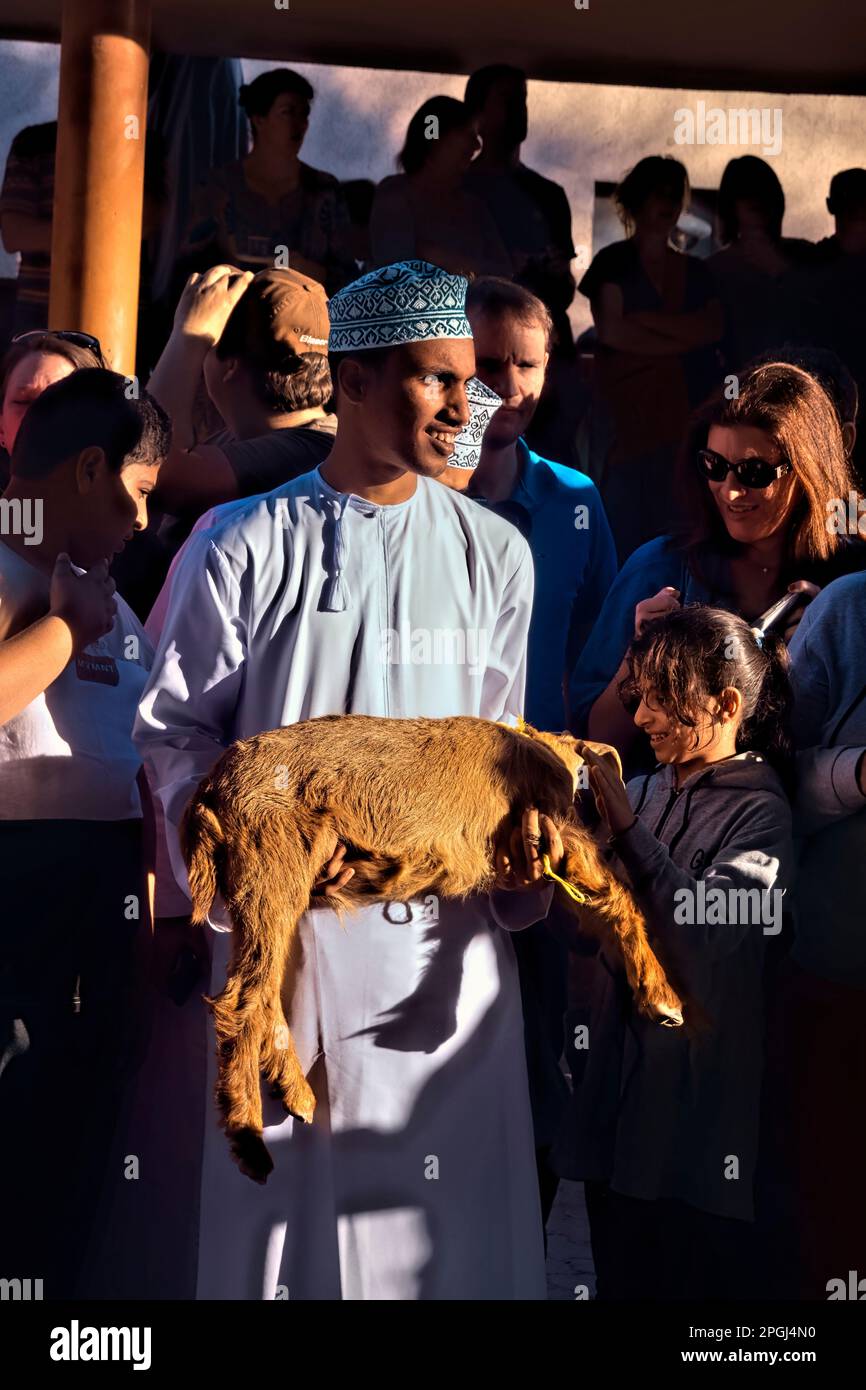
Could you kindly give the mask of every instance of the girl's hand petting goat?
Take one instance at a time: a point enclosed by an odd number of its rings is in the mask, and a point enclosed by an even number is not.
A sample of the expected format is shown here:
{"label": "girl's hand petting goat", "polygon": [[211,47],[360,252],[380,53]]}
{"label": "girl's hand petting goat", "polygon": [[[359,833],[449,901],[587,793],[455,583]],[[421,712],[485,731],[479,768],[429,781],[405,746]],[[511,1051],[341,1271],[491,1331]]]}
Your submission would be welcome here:
{"label": "girl's hand petting goat", "polygon": [[584,743],[579,748],[589,768],[589,781],[599,814],[610,835],[616,835],[624,832],[635,823],[636,818],[630,803],[627,790],[615,759],[606,754],[599,755]]}

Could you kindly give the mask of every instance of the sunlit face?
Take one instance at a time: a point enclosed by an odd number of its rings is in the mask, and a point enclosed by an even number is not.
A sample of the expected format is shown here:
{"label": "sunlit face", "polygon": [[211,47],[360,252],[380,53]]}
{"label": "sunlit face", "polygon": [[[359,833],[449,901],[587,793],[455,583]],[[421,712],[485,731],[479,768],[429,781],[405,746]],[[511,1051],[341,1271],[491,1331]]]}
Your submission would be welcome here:
{"label": "sunlit face", "polygon": [[[730,471],[723,482],[705,482],[731,539],[743,544],[753,544],[774,535],[785,525],[795,505],[799,486],[792,474],[783,475],[763,490],[745,488]],[[767,432],[752,426],[737,425],[733,426],[712,426],[708,433],[707,448],[732,462],[751,457],[760,457],[773,464],[782,462],[782,453],[775,441]]]}
{"label": "sunlit face", "polygon": [[548,357],[545,331],[538,323],[520,321],[510,313],[492,315],[482,312],[472,312],[470,318],[475,345],[477,376],[502,398],[502,404],[493,417],[485,434],[485,440],[490,446],[502,448],[513,442],[526,431],[533,417],[543,388]]}
{"label": "sunlit face", "polygon": [[21,358],[10,375],[0,412],[0,443],[11,454],[21,423],[31,404],[47,387],[71,374],[75,369],[73,363],[66,358],[55,353],[36,351]]}
{"label": "sunlit face", "polygon": [[307,130],[309,117],[306,101],[297,93],[284,93],[277,97],[266,116],[252,118],[256,144],[261,143],[276,151],[297,152],[300,148]]}
{"label": "sunlit face", "polygon": [[634,723],[649,739],[654,755],[659,762],[665,764],[687,763],[699,755],[706,755],[717,743],[722,729],[715,715],[719,708],[718,701],[709,701],[709,711],[700,711],[695,727],[680,724],[665,707],[654,689],[641,691],[641,699],[634,716]]}
{"label": "sunlit face", "polygon": [[85,503],[86,525],[81,528],[80,540],[77,536],[72,558],[85,569],[103,559],[110,560],[121,551],[136,531],[143,530],[147,525],[147,499],[156,484],[160,464],[130,463],[119,472],[110,469],[101,450],[85,451],[93,457],[83,471],[85,476],[79,478],[79,495]]}
{"label": "sunlit face", "polygon": [[470,419],[465,387],[475,371],[475,357],[472,338],[437,340],[404,345],[389,352],[384,361],[365,368],[362,354],[358,360],[361,364],[360,387],[362,395],[357,403],[356,424],[365,436],[370,450],[381,462],[428,477],[441,476],[454,450],[455,437]]}

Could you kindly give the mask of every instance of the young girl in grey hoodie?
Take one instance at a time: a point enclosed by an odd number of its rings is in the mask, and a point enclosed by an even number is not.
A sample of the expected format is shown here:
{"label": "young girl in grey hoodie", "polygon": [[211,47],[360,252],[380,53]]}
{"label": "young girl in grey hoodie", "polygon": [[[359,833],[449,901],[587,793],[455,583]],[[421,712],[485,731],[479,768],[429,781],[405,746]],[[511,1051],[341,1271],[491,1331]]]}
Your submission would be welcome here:
{"label": "young girl in grey hoodie", "polygon": [[557,1149],[562,1175],[585,1179],[599,1298],[745,1297],[749,1291],[749,1240],[758,1132],[763,1023],[762,971],[765,941],[781,931],[783,898],[792,867],[791,817],[786,790],[789,764],[787,659],[781,638],[756,633],[739,617],[715,608],[695,606],[674,611],[646,626],[631,648],[623,696],[636,702],[635,722],[649,738],[660,767],[624,786],[615,768],[586,749],[591,785],[615,854],[647,918],[653,946],[684,1002],[684,1027],[664,1027],[637,1014],[619,962],[601,951],[587,1007],[574,1016],[570,1050],[574,1087],[574,1124]]}

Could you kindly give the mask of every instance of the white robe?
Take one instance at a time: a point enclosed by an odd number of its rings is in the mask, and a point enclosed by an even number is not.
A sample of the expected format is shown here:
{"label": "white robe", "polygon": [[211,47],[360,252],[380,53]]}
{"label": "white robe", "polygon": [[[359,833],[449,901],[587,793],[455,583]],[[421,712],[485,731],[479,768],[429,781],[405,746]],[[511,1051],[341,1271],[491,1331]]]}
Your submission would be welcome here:
{"label": "white robe", "polygon": [[[517,974],[510,942],[496,922],[520,928],[543,913],[546,894],[434,904],[433,900],[366,908],[339,924],[330,910],[309,911],[301,921],[303,959],[286,1012],[319,1104],[312,1128],[296,1125],[266,1100],[266,1137],[276,1168],[263,1190],[239,1174],[212,1111],[207,1124],[202,1180],[197,1296],[205,1298],[489,1299],[544,1298],[544,1264]],[[135,735],[166,817],[175,873],[186,884],[173,829],[200,778],[233,739],[319,715],[351,712],[393,717],[473,715],[497,719],[521,713],[533,566],[526,542],[512,526],[438,483],[420,478],[410,500],[387,508],[331,490],[316,470],[264,497],[234,506],[190,541],[176,570],[152,677],[141,704]],[[231,943],[227,932],[214,933],[211,993],[222,987]]]}

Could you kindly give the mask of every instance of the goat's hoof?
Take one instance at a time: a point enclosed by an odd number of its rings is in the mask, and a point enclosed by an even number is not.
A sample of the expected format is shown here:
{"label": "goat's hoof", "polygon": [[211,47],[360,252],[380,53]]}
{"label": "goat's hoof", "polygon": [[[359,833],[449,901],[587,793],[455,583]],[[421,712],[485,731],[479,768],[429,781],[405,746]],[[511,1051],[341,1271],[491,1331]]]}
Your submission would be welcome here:
{"label": "goat's hoof", "polygon": [[681,1007],[657,1001],[648,1005],[650,1017],[661,1026],[673,1028],[683,1026],[684,1018]]}
{"label": "goat's hoof", "polygon": [[260,1185],[264,1185],[274,1165],[260,1132],[248,1127],[229,1133],[232,1154],[242,1173]]}
{"label": "goat's hoof", "polygon": [[315,1095],[304,1078],[302,1082],[293,1087],[291,1091],[282,1093],[282,1100],[285,1109],[293,1118],[312,1125],[316,1102]]}

